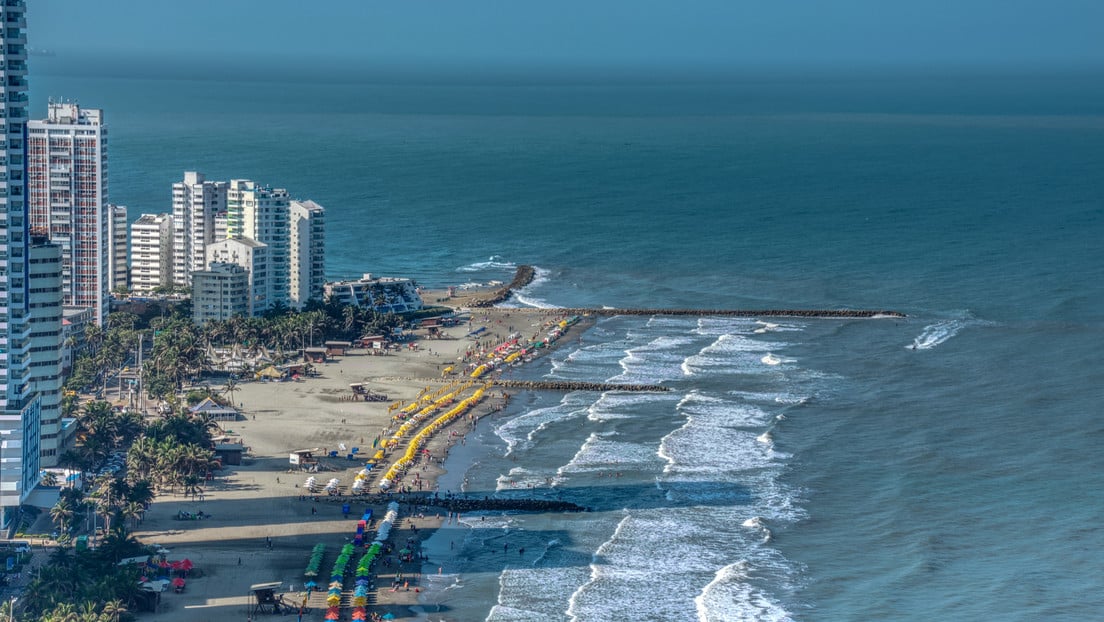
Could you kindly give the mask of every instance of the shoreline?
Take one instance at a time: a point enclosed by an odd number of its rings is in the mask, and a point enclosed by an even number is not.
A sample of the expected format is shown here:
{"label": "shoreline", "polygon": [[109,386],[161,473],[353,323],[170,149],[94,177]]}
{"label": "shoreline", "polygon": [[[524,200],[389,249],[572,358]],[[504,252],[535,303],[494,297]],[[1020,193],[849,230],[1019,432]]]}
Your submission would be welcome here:
{"label": "shoreline", "polygon": [[[303,620],[322,620],[326,607],[323,574],[329,572],[340,546],[352,540],[356,519],[366,509],[374,510],[367,540],[375,539],[374,525],[384,516],[387,501],[400,501],[400,512],[389,539],[396,551],[409,545],[416,552],[450,519],[448,509],[419,505],[416,496],[380,493],[375,486],[381,473],[399,456],[399,447],[392,448],[383,464],[372,469],[370,495],[349,496],[354,477],[374,451],[373,438],[385,439],[394,425],[387,405],[395,400],[412,401],[424,387],[399,378],[432,378],[444,367],[465,362],[472,349],[503,342],[511,331],[525,333],[565,314],[555,309],[515,316],[515,308],[473,309],[471,323],[445,328],[437,340],[418,330],[418,347],[376,357],[360,350],[318,366],[320,376],[297,382],[242,382],[233,398],[246,417],[224,425],[225,432],[240,435],[249,452],[241,465],[228,465],[209,482],[198,500],[162,491],[133,533],[141,542],[170,548],[169,559],[191,559],[196,569],[182,594],[163,593],[159,613],[141,613],[140,618],[172,622],[196,619],[197,615],[224,619],[237,617],[246,611],[250,584],[278,581],[286,603],[300,603],[305,595],[303,572],[314,544],[325,543],[326,552],[317,581],[322,591],[311,593]],[[390,613],[397,619],[419,619],[419,597],[429,580],[423,575],[441,556],[430,550],[428,563],[416,558],[400,562],[392,555],[381,559],[374,568],[376,590],[366,610],[381,615]],[[479,420],[502,409],[505,391],[495,390],[468,414],[442,427],[424,446],[432,460],[419,460],[415,467],[423,492],[432,490],[449,475],[444,466]],[[306,473],[288,464],[289,451],[318,449],[321,471],[313,474],[320,483],[337,477],[344,494],[335,497],[305,494]],[[366,382],[373,392],[386,394],[388,402],[352,401],[350,383]],[[536,358],[578,338],[591,324],[583,321]],[[203,513],[210,518],[197,521],[175,520],[179,512]],[[476,340],[468,336],[474,326],[486,327]],[[348,504],[348,517],[341,511]]]}

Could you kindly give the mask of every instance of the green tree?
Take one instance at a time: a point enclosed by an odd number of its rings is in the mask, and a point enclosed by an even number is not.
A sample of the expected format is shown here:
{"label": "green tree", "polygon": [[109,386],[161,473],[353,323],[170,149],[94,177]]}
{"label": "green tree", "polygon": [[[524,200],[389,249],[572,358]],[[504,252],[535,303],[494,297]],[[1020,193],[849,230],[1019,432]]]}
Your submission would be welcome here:
{"label": "green tree", "polygon": [[110,617],[112,622],[119,622],[121,616],[127,613],[128,609],[121,600],[115,599],[104,604],[102,612]]}

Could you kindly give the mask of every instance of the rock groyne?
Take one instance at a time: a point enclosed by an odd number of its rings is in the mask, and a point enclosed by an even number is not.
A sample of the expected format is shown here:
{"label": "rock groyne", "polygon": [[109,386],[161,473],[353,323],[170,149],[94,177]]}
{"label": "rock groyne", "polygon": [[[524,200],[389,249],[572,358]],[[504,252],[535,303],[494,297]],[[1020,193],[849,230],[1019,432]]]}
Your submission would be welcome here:
{"label": "rock groyne", "polygon": [[490,381],[496,387],[532,390],[590,391],[602,392],[611,391],[640,392],[670,392],[670,388],[662,385],[646,384],[623,384],[596,382],[570,381],[531,381],[500,379],[494,379]]}
{"label": "rock groyne", "polygon": [[578,512],[587,511],[586,507],[569,502],[539,499],[504,499],[486,498],[482,499],[464,498],[457,498],[428,497],[417,500],[420,504],[437,507],[443,507],[455,512],[488,511],[517,511],[540,512]]}
{"label": "rock groyne", "polygon": [[514,278],[509,284],[504,287],[494,291],[485,297],[482,297],[471,302],[472,307],[484,308],[493,306],[508,299],[513,293],[513,292],[526,286],[532,282],[535,276],[535,269],[529,265],[519,265],[516,271]]}
{"label": "rock groyne", "polygon": [[[479,381],[497,387],[530,390],[589,391],[601,392],[612,391],[637,392],[667,392],[671,391],[670,387],[652,384],[627,384],[575,381],[540,381],[518,380],[495,378],[485,378]],[[421,378],[388,376],[376,378],[381,381],[400,382],[429,385],[446,383],[453,380],[449,378]]]}
{"label": "rock groyne", "polygon": [[[566,315],[584,315],[607,316],[629,315],[644,316],[710,316],[755,318],[760,317],[778,317],[843,319],[864,318],[906,318],[906,314],[895,311],[883,310],[779,309],[752,310],[736,309],[625,309],[603,308],[557,308],[551,310]],[[515,311],[532,312],[549,312],[549,309],[522,308]]]}

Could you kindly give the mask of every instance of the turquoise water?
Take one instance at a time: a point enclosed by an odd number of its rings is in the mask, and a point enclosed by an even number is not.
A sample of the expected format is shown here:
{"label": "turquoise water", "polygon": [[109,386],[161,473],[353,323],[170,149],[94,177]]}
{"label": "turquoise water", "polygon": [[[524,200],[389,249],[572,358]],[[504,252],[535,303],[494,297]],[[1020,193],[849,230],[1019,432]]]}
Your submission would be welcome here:
{"label": "turquoise water", "polygon": [[[328,207],[328,272],[334,277],[372,273],[413,276],[427,286],[506,278],[523,261],[542,269],[520,301],[538,305],[885,308],[909,313],[906,321],[821,321],[640,318],[607,319],[526,375],[661,382],[673,388],[669,397],[579,394],[522,396],[508,414],[479,429],[480,444],[449,466],[473,494],[510,494],[519,486],[594,506],[586,516],[470,517],[463,546],[426,602],[445,605],[429,619],[931,619],[1084,620],[1104,609],[1098,588],[1104,426],[1099,422],[1104,264],[1100,246],[1104,225],[1104,89],[1098,76],[867,77],[741,78],[702,84],[441,83],[401,84],[139,80],[45,76],[33,80],[33,114],[42,114],[46,94],[78,98],[84,106],[105,108],[110,130],[110,196],[136,214],[169,210],[170,184],[191,168],[215,178],[252,177]],[[533,552],[516,560],[502,558],[501,541]]]}

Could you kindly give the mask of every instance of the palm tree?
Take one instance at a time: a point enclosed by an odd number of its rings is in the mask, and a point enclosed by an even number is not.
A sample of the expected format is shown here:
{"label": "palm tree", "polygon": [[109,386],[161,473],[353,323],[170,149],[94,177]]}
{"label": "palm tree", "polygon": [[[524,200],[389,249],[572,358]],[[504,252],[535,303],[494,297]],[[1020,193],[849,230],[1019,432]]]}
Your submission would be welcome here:
{"label": "palm tree", "polygon": [[202,480],[198,475],[190,474],[184,476],[182,481],[185,495],[191,497],[193,502],[197,496],[203,492],[203,488],[201,486]]}
{"label": "palm tree", "polygon": [[75,606],[70,602],[61,602],[49,613],[46,622],[81,622],[81,617],[77,612]]}
{"label": "palm tree", "polygon": [[0,603],[0,619],[9,620],[10,622],[14,622],[22,618],[20,618],[15,616],[15,608],[13,600],[5,600]]}
{"label": "palm tree", "polygon": [[99,618],[99,614],[96,602],[85,600],[78,609],[78,614],[80,618],[81,622],[98,622]]}
{"label": "palm tree", "polygon": [[145,509],[143,504],[132,501],[123,506],[122,511],[123,518],[132,520],[134,529],[137,529],[139,524],[143,517]]}
{"label": "palm tree", "polygon": [[43,475],[40,481],[40,483],[44,486],[50,487],[57,486],[58,482],[57,474],[51,471],[46,471]]}
{"label": "palm tree", "polygon": [[102,611],[105,614],[111,617],[112,622],[119,622],[120,616],[128,612],[128,610],[124,604],[119,600],[115,599],[104,604]]}
{"label": "palm tree", "polygon": [[72,505],[64,500],[59,500],[59,502],[52,507],[50,511],[51,518],[57,528],[59,533],[64,534],[68,534],[72,525],[73,521],[77,514]]}
{"label": "palm tree", "polygon": [[140,505],[144,508],[153,500],[154,494],[149,479],[142,479],[132,482],[126,499],[128,503],[136,503]]}
{"label": "palm tree", "polygon": [[234,375],[230,375],[223,390],[224,394],[229,394],[230,406],[233,407],[236,402],[234,400],[234,394],[238,389],[237,377]]}

